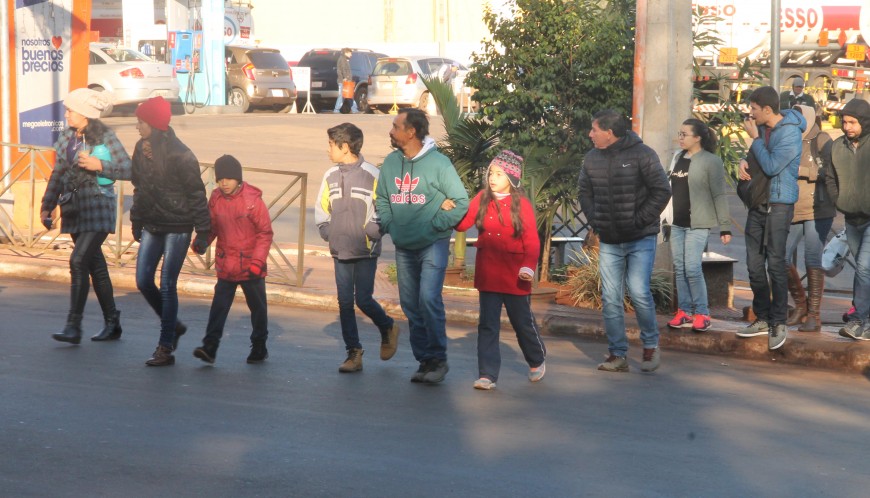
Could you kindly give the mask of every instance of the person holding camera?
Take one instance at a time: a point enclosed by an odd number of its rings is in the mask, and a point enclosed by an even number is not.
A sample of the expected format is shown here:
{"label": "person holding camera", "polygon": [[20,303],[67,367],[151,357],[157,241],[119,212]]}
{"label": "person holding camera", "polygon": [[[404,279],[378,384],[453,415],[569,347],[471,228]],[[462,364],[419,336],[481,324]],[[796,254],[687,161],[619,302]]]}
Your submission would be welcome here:
{"label": "person holding camera", "polygon": [[91,339],[95,341],[115,340],[121,337],[120,313],[116,307],[111,280],[101,246],[109,234],[115,231],[117,198],[113,182],[117,180],[128,180],[131,176],[131,160],[115,133],[99,120],[101,113],[111,104],[107,94],[81,87],[70,92],[64,101],[67,129],[63,131],[54,145],[56,161],[41,202],[40,216],[44,225],[49,231],[57,221],[52,214],[60,204],[61,233],[69,233],[75,245],[69,261],[71,279],[70,286],[70,304],[66,325],[62,331],[51,335],[54,340],[79,345],[82,335],[81,321],[91,281],[103,313],[105,327]]}

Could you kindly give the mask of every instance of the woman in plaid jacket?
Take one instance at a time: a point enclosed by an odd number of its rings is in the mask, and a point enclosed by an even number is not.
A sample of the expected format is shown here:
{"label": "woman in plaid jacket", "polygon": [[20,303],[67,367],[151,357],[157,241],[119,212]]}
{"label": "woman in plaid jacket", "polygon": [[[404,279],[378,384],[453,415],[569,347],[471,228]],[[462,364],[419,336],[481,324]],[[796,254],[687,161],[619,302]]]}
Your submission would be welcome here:
{"label": "woman in plaid jacket", "polygon": [[66,121],[69,127],[64,130],[55,144],[56,161],[41,204],[41,217],[47,229],[51,229],[54,222],[52,215],[62,196],[67,198],[72,191],[71,200],[61,205],[61,232],[71,234],[75,246],[69,260],[71,278],[69,310],[65,329],[51,336],[57,341],[80,344],[82,315],[89,291],[89,279],[93,281],[94,289],[104,316],[104,329],[91,339],[97,341],[118,339],[122,332],[119,320],[120,312],[116,309],[112,284],[101,246],[109,234],[115,232],[117,195],[113,184],[115,180],[128,180],[131,176],[131,160],[113,131],[99,120],[102,111],[108,107],[109,101],[104,93],[83,88],[72,91],[64,101]]}

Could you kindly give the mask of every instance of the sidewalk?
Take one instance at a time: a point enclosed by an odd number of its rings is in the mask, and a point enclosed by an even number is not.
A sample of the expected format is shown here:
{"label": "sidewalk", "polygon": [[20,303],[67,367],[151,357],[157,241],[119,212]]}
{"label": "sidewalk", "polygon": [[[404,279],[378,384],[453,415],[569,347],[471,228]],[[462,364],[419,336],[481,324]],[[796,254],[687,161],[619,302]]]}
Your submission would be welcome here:
{"label": "sidewalk", "polygon": [[[824,325],[821,333],[799,333],[795,327],[790,328],[788,341],[780,350],[768,351],[766,337],[742,339],[736,337],[735,331],[744,325],[741,310],[752,302],[749,288],[739,287],[735,289],[734,304],[736,309],[714,308],[712,328],[704,333],[669,329],[666,324],[669,317],[659,315],[660,345],[663,350],[692,352],[711,355],[711,360],[725,363],[731,358],[741,358],[860,373],[870,373],[870,342],[855,341],[839,337],[837,333],[842,324],[841,315],[850,307],[851,295],[827,293],[823,300],[822,320]],[[279,284],[271,284],[266,287],[270,303],[337,311],[332,259],[325,248],[311,247],[306,251],[304,284],[302,288]],[[606,342],[600,311],[581,309],[533,300],[533,309],[542,331],[549,335],[578,337]],[[1,246],[0,251],[0,276],[48,280],[68,285],[69,275],[67,259],[64,253],[46,254],[36,259],[8,246]],[[474,289],[445,287],[444,300],[448,321],[465,324],[470,328],[476,327],[478,316],[477,294]],[[383,272],[379,270],[375,286],[375,296],[392,316],[403,317],[399,303],[397,287],[391,283]],[[208,297],[212,295],[215,278],[182,272],[178,285],[179,294]],[[110,268],[115,287],[135,289],[135,265]],[[637,324],[630,315],[627,319],[628,333],[636,354],[639,346]],[[503,328],[509,331],[511,327],[503,314]],[[385,268],[390,262],[382,258],[379,267]]]}

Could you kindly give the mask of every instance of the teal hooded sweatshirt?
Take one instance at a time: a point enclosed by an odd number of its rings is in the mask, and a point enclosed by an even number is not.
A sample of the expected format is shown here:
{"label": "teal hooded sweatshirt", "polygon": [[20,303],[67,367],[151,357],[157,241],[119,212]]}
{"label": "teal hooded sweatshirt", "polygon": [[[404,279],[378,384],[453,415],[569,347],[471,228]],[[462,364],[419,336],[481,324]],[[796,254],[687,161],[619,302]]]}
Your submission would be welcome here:
{"label": "teal hooded sweatshirt", "polygon": [[[376,207],[383,233],[390,235],[396,247],[411,250],[422,249],[441,239],[449,238],[454,228],[467,212],[469,201],[467,193],[451,161],[436,149],[434,141],[429,136],[423,142],[423,149],[412,159],[406,158],[400,149],[389,154],[382,165],[376,189]],[[454,201],[456,205],[454,209],[447,211],[441,209],[441,203],[448,198]]]}

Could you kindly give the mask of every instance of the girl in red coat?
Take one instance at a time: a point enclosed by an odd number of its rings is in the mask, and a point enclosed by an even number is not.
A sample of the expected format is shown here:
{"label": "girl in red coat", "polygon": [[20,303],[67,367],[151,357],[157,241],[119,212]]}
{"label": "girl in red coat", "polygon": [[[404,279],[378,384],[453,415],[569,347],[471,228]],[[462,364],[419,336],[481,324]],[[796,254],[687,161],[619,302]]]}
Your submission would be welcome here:
{"label": "girl in red coat", "polygon": [[238,160],[227,154],[215,160],[214,170],[218,187],[212,192],[208,205],[211,218],[211,235],[207,241],[194,242],[192,249],[199,254],[204,254],[208,244],[216,238],[217,243],[215,263],[218,277],[202,347],[194,349],[194,356],[208,363],[214,363],[225,323],[238,286],[242,288],[251,316],[252,329],[251,337],[251,350],[246,363],[260,363],[268,357],[266,342],[268,336],[267,321],[267,306],[265,286],[266,263],[273,238],[270,215],[262,197],[262,191],[242,180],[242,167]]}
{"label": "girl in red coat", "polygon": [[490,164],[486,172],[487,186],[471,202],[466,215],[456,227],[457,231],[466,231],[473,225],[477,227],[478,233],[474,283],[479,292],[480,314],[478,330],[478,357],[479,379],[473,383],[475,389],[489,390],[495,388],[500,368],[499,334],[501,310],[504,305],[525,359],[530,368],[529,381],[536,382],[544,378],[546,350],[530,307],[531,288],[540,250],[533,207],[520,186],[524,158],[506,150],[498,154]]}

